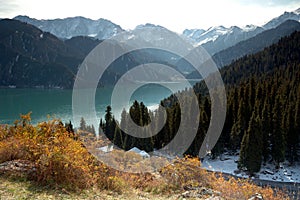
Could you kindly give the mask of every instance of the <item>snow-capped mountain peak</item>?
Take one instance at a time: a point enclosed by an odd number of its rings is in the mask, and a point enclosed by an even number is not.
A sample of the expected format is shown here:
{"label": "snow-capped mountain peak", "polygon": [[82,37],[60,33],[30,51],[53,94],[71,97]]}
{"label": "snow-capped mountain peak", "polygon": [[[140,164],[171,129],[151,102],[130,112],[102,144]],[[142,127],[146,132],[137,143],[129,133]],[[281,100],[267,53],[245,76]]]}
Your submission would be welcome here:
{"label": "snow-capped mountain peak", "polygon": [[163,27],[162,26],[149,23],[145,23],[147,24],[141,24],[137,26],[136,27],[135,29],[150,28],[165,28]]}
{"label": "snow-capped mountain peak", "polygon": [[120,26],[115,24],[108,20],[101,18],[97,20],[93,20],[88,18],[78,16],[76,17],[70,17],[62,19],[40,20],[35,19],[27,16],[18,16],[14,18],[14,19],[28,23],[33,25],[37,27],[46,32],[50,32],[60,38],[70,38],[76,36],[90,36],[95,37],[99,39],[106,39],[111,37],[124,30]]}
{"label": "snow-capped mountain peak", "polygon": [[257,27],[258,29],[258,26],[251,24],[252,25],[247,25],[242,27],[243,31],[246,32],[252,31],[256,29]]}
{"label": "snow-capped mountain peak", "polygon": [[208,30],[198,29],[188,29],[184,30],[183,35],[193,39],[197,44],[197,45],[201,45],[211,41],[215,41],[216,40],[221,36],[227,35],[241,30],[239,27],[235,26],[234,26],[227,28],[223,26],[214,26],[207,29]]}

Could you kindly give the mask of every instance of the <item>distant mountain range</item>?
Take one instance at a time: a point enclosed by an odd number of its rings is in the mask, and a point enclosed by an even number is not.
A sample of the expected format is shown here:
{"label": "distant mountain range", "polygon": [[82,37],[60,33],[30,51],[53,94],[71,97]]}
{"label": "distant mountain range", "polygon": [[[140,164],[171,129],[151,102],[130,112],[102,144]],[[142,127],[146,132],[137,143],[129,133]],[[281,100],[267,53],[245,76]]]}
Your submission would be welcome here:
{"label": "distant mountain range", "polygon": [[[212,55],[230,47],[240,42],[251,38],[264,31],[275,28],[287,20],[291,20],[300,21],[300,8],[292,12],[285,12],[281,15],[273,19],[261,27],[253,25],[247,25],[243,27],[232,26],[228,28],[221,26],[212,27],[206,30],[202,29],[187,29],[183,31],[182,35],[188,38],[197,45],[201,45]],[[45,32],[49,32],[62,39],[69,39],[76,36],[85,36],[94,37],[101,40],[109,38],[123,31],[124,31],[120,26],[106,19],[102,19],[94,20],[82,17],[71,17],[63,19],[39,20],[25,16],[16,16],[14,19],[34,25]],[[148,23],[144,25],[139,25],[135,28],[149,27],[164,28],[160,26]]]}
{"label": "distant mountain range", "polygon": [[[287,36],[291,34],[295,31],[300,31],[300,22],[292,20],[287,20],[278,26],[278,27],[267,30],[253,37],[246,40],[240,42],[233,46],[221,51],[217,53],[212,57],[217,66],[220,68],[230,64],[236,60],[246,55],[254,54],[273,44],[278,42],[282,37]],[[197,78],[201,78],[198,73],[195,71],[191,73],[186,77],[193,79]]]}
{"label": "distant mountain range", "polygon": [[235,26],[230,27],[226,28],[222,26],[212,27],[207,30],[199,29],[187,29],[183,31],[183,35],[184,35],[194,41],[196,45],[202,45],[212,56],[216,53],[229,47],[233,46],[239,42],[250,38],[262,32],[270,29],[275,28],[279,25],[288,20],[300,21],[300,8],[292,12],[286,12],[279,16],[273,19],[264,25],[265,26],[260,27],[253,25],[248,25],[242,28]]}
{"label": "distant mountain range", "polygon": [[233,61],[245,55],[253,54],[258,52],[262,50],[266,47],[278,42],[280,38],[284,37],[289,35],[295,31],[300,31],[300,22],[292,20],[287,20],[278,26],[274,28],[270,29],[258,34],[255,36],[246,40],[240,42],[233,46],[219,52],[214,55],[213,58],[219,68],[224,67],[222,66],[228,65]]}
{"label": "distant mountain range", "polygon": [[[102,19],[96,20],[92,20],[80,17],[50,20],[38,20],[23,16],[17,16],[14,20],[6,19],[0,20],[0,86],[33,87],[48,87],[70,88],[72,87],[78,68],[88,53],[103,40],[124,31],[121,27],[107,20]],[[255,53],[272,44],[278,41],[281,37],[289,35],[294,31],[300,30],[300,9],[293,12],[287,12],[269,22],[262,27],[251,26],[247,26],[243,28],[235,27],[226,28],[222,26],[211,28],[206,31],[201,29],[187,30],[183,31],[183,36],[187,37],[195,42],[195,46],[201,44],[213,57],[218,66],[222,67],[243,56]],[[145,52],[141,51],[126,55],[115,62],[107,71],[104,77],[101,81],[101,84],[114,84],[117,79],[124,73],[134,66],[147,62],[154,62],[158,60],[164,60],[189,78],[199,78],[199,76],[193,74],[190,67],[180,61],[172,55],[167,53],[151,51]],[[148,28],[149,30],[154,29],[169,31],[162,26],[150,24],[136,26],[136,29]],[[127,31],[129,37],[132,31]]]}
{"label": "distant mountain range", "polygon": [[44,31],[45,32],[49,32],[55,35],[60,38],[67,39],[77,36],[85,36],[94,37],[98,39],[106,39],[111,37],[124,30],[120,26],[115,24],[108,20],[102,19],[94,20],[82,17],[72,17],[63,19],[43,20],[39,20],[32,18],[27,17],[29,16],[18,16],[13,19],[31,24]]}
{"label": "distant mountain range", "polygon": [[225,28],[224,26],[219,26],[215,27],[212,27],[205,31],[205,30],[201,29],[185,30],[182,34],[192,39],[195,43],[195,46],[201,45],[212,55],[235,44],[239,42],[247,39],[253,37],[259,33],[263,32],[264,30],[263,28],[255,26],[247,26],[247,28],[243,29],[236,26],[233,26],[229,28]]}

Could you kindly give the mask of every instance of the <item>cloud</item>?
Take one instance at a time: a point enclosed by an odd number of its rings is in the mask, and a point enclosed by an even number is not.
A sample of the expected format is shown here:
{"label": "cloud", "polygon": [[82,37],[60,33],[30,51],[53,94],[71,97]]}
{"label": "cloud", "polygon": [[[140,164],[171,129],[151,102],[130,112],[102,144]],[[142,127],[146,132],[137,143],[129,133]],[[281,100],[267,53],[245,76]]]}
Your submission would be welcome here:
{"label": "cloud", "polygon": [[17,10],[19,7],[16,0],[0,0],[0,16],[5,16],[10,14]]}
{"label": "cloud", "polygon": [[282,7],[282,6],[286,7],[296,5],[298,4],[299,6],[299,0],[263,0],[265,1],[259,0],[239,0],[240,4],[247,6],[247,5],[251,5],[255,4],[261,6],[265,6],[278,7]]}

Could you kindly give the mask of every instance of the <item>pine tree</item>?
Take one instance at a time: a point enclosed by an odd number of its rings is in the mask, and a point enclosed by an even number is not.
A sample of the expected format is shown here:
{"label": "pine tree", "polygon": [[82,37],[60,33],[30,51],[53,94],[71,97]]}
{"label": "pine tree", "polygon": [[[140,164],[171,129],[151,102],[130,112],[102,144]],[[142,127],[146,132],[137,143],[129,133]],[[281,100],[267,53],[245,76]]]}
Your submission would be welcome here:
{"label": "pine tree", "polygon": [[242,138],[246,129],[246,122],[245,115],[247,114],[245,111],[245,103],[243,99],[241,99],[241,101],[239,104],[238,114],[237,117],[236,121],[232,127],[231,132],[231,146],[233,150],[238,149],[240,144],[242,140]]}
{"label": "pine tree", "polygon": [[72,134],[74,134],[74,131],[73,126],[70,120],[69,123],[65,123],[65,127],[68,132]]}
{"label": "pine tree", "polygon": [[121,145],[120,147],[125,150],[126,149],[128,149],[130,145],[129,143],[130,141],[129,142],[129,137],[130,137],[127,132],[128,132],[128,116],[129,118],[128,114],[125,109],[123,109],[121,114],[121,118],[120,125],[121,130],[116,129],[116,132],[121,132],[122,143],[119,145]]}
{"label": "pine tree", "polygon": [[83,117],[82,117],[80,121],[80,129],[82,130],[86,130],[86,123]]}
{"label": "pine tree", "polygon": [[115,129],[113,122],[113,117],[111,111],[111,106],[107,106],[106,110],[105,111],[106,115],[105,113],[105,128],[104,132],[106,136],[108,139],[113,140],[114,132],[114,127]]}
{"label": "pine tree", "polygon": [[292,105],[289,105],[289,108],[287,114],[286,121],[286,125],[287,141],[287,149],[289,161],[292,163],[297,159],[297,152],[298,138],[298,134],[295,130],[295,121],[294,117],[295,117],[293,110]]}
{"label": "pine tree", "polygon": [[124,143],[123,136],[122,132],[118,125],[116,125],[114,133],[113,141],[113,145],[114,144],[120,148],[125,149],[124,147]]}
{"label": "pine tree", "polygon": [[282,130],[281,123],[282,122],[281,115],[282,115],[281,111],[281,107],[279,97],[277,97],[275,101],[274,110],[273,108],[272,127],[272,157],[274,160],[276,164],[276,167],[279,167],[279,163],[284,161],[285,157],[285,148],[286,146],[285,137]]}
{"label": "pine tree", "polygon": [[262,156],[262,149],[263,143],[262,130],[261,121],[258,115],[256,115],[256,112],[253,112],[251,119],[250,118],[249,126],[243,138],[241,147],[239,163],[239,168],[241,168],[245,167],[250,174],[252,174],[259,171],[261,166]]}
{"label": "pine tree", "polygon": [[262,112],[262,124],[263,142],[263,147],[262,147],[264,162],[266,162],[267,161],[271,153],[270,150],[271,146],[270,145],[271,124],[271,120],[270,103],[266,98]]}
{"label": "pine tree", "polygon": [[297,100],[295,110],[294,129],[293,136],[292,136],[294,144],[293,149],[293,156],[295,161],[299,161],[298,149],[296,148],[300,146],[299,142],[300,142],[300,110],[300,87],[298,87],[298,91],[299,91]]}

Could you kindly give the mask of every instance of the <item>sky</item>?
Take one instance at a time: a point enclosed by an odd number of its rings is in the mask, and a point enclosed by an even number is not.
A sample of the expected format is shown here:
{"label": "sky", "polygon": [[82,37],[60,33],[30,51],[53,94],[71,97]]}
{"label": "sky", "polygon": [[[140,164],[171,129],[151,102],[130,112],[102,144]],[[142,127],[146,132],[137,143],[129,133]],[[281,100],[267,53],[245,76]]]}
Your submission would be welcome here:
{"label": "sky", "polygon": [[300,8],[300,0],[146,0],[53,0],[0,0],[0,18],[12,18],[18,15],[26,15],[33,18],[40,19],[50,19],[72,17],[77,16],[81,16],[93,19],[97,19],[102,18],[107,19],[119,25],[124,29],[132,29],[141,24],[150,23],[163,26],[173,31],[180,33],[185,29],[197,28],[208,29],[209,27],[222,25],[226,27],[235,25],[240,26],[244,26],[249,24],[262,25],[275,17],[279,16],[285,11],[293,11]]}

